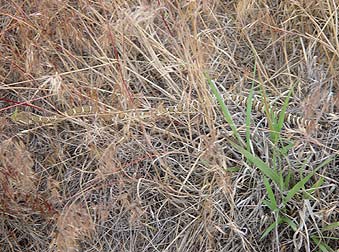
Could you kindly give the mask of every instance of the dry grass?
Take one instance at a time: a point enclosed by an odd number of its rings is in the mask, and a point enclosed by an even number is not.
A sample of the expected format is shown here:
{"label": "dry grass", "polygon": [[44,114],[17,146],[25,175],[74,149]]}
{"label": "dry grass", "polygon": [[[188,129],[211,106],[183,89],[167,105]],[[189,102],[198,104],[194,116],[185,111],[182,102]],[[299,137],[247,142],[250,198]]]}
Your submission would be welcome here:
{"label": "dry grass", "polygon": [[[338,72],[338,6],[336,1],[279,1],[251,0],[229,1],[137,1],[37,1],[1,0],[0,11],[0,79],[1,83],[0,160],[0,251],[289,251],[338,251],[339,247],[339,161],[337,156],[339,144],[338,109],[339,99]],[[331,126],[321,131],[285,128],[275,143],[262,115],[252,110],[250,132],[245,130],[246,108],[232,105],[228,107],[241,136],[248,145],[248,154],[235,147],[231,129],[224,119],[203,74],[208,73],[222,92],[232,92],[247,95],[253,83],[255,93],[279,107],[293,86],[288,110],[315,121],[324,120]],[[183,113],[145,119],[133,118],[126,122],[105,123],[96,117],[74,118],[52,125],[21,125],[9,120],[15,109],[45,115],[58,113],[79,105],[87,105],[124,110],[175,105],[179,103],[186,105]],[[266,177],[256,158],[285,178],[284,187]],[[309,179],[284,203],[291,188],[308,175]],[[284,218],[292,221],[278,224],[264,236],[268,226]],[[281,209],[273,210],[265,200],[274,198]]]}

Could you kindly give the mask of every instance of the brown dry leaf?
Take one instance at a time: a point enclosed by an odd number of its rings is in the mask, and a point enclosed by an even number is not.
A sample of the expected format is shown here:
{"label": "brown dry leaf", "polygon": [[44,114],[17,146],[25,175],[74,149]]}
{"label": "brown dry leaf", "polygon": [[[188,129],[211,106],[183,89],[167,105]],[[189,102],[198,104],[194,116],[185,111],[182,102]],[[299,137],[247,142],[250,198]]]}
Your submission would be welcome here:
{"label": "brown dry leaf", "polygon": [[241,0],[240,2],[239,0],[236,6],[237,20],[237,21],[242,24],[244,24],[248,22],[247,19],[253,14],[254,10],[255,1],[251,0]]}
{"label": "brown dry leaf", "polygon": [[121,202],[122,207],[128,210],[130,214],[129,221],[130,224],[132,225],[136,223],[145,212],[142,208],[140,202],[134,199],[132,199],[129,193],[121,193],[117,198],[117,200]]}
{"label": "brown dry leaf", "polygon": [[124,138],[121,138],[120,140],[115,143],[113,143],[108,147],[105,149],[100,159],[100,165],[98,170],[97,171],[98,175],[100,175],[104,177],[110,175],[119,171],[122,169],[123,165],[120,161],[117,156],[117,146],[121,144],[124,140]]}
{"label": "brown dry leaf", "polygon": [[50,199],[49,197],[50,202],[54,204],[58,204],[58,203],[62,202],[62,198],[59,192],[60,188],[60,182],[56,180],[49,176],[47,185],[49,192],[50,190]]}
{"label": "brown dry leaf", "polygon": [[94,208],[98,215],[99,221],[103,222],[107,221],[110,215],[110,212],[108,206],[103,203],[101,203],[94,207]]}
{"label": "brown dry leaf", "polygon": [[19,192],[28,192],[35,191],[36,187],[34,183],[35,179],[35,176],[32,168],[34,164],[29,152],[26,150],[25,145],[21,142],[15,142],[11,140],[7,140],[0,144],[0,181],[7,181],[9,189]]}
{"label": "brown dry leaf", "polygon": [[335,93],[334,100],[334,105],[339,108],[339,91],[336,95]]}
{"label": "brown dry leaf", "polygon": [[78,250],[78,246],[77,241],[86,237],[90,237],[95,228],[91,218],[87,211],[88,209],[79,204],[75,203],[67,207],[60,215],[57,221],[57,225],[58,233],[56,237],[53,242],[57,246],[57,251],[62,252],[72,252]]}

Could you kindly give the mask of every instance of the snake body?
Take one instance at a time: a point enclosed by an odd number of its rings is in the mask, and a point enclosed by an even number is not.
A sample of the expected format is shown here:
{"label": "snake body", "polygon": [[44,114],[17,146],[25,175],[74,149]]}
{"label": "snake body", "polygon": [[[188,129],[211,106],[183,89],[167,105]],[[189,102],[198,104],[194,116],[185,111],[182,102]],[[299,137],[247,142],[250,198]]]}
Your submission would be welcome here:
{"label": "snake body", "polygon": [[[284,116],[284,120],[288,125],[293,126],[308,128],[314,127],[318,129],[321,129],[326,127],[327,126],[323,123],[317,124],[312,120],[306,119],[300,116],[285,111]],[[223,96],[224,101],[231,101],[235,103],[235,104],[239,106],[246,107],[248,102],[248,97],[239,95],[232,94],[228,94],[227,97]],[[259,113],[265,114],[266,108],[265,103],[261,101],[261,100],[257,98],[253,98],[252,101],[252,108],[256,111],[261,112]],[[270,109],[270,113],[273,113],[275,118],[279,118],[280,117],[280,113],[282,113],[282,109],[276,110],[269,108]]]}
{"label": "snake body", "polygon": [[[83,106],[70,109],[60,115],[48,116],[42,116],[27,112],[22,112],[14,113],[11,118],[15,122],[28,125],[33,124],[48,124],[53,123],[72,117],[77,117],[93,115],[97,115],[101,118],[107,121],[123,121],[129,118],[135,118],[135,117],[143,119],[149,118],[154,115],[159,116],[171,113],[174,114],[182,113],[184,109],[182,105],[178,105],[176,106],[170,106],[165,108],[161,107],[154,110],[142,110],[118,111],[109,109],[101,111],[92,106]],[[311,120],[306,119],[299,116],[285,111],[284,120],[288,125],[308,128],[314,126],[317,128],[322,128],[321,124],[316,124]],[[226,103],[233,102],[236,106],[247,107],[248,97],[234,94],[227,94],[222,97]],[[265,115],[266,106],[259,98],[252,98],[252,109]],[[273,113],[276,118],[278,118],[282,110],[274,110],[270,108],[270,113]]]}
{"label": "snake body", "polygon": [[137,109],[139,110],[119,111],[110,109],[106,109],[102,111],[92,106],[80,106],[67,110],[60,115],[48,116],[42,116],[38,115],[28,112],[23,111],[21,112],[15,113],[10,117],[13,121],[18,123],[27,125],[36,124],[49,124],[64,120],[71,117],[80,117],[85,116],[96,115],[102,119],[106,121],[125,121],[129,118],[139,118],[144,119],[153,116],[159,116],[163,115],[167,113],[178,113],[182,110],[180,106],[176,106],[164,108],[160,108],[154,111],[149,110],[145,110]]}

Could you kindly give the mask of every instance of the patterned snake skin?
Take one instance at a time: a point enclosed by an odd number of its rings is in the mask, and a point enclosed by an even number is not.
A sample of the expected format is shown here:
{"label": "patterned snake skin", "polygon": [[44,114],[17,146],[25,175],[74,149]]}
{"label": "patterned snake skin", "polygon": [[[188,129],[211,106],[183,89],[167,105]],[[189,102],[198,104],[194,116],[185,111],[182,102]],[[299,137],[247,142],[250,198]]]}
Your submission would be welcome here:
{"label": "patterned snake skin", "polygon": [[[183,113],[184,108],[181,104],[176,106],[172,106],[165,108],[162,107],[154,110],[143,110],[117,111],[108,109],[104,111],[100,111],[91,106],[85,106],[73,108],[64,112],[63,114],[51,116],[41,116],[28,112],[22,112],[14,113],[11,118],[15,122],[28,125],[33,124],[48,124],[57,122],[66,119],[67,117],[96,115],[107,121],[124,121],[136,117],[142,119],[169,114]],[[315,124],[312,120],[308,120],[291,113],[285,112],[284,117],[286,123],[291,126],[303,127],[308,128],[313,126],[318,129],[323,128],[325,124]],[[247,106],[248,97],[232,94],[228,94],[223,96],[224,101],[228,103],[231,101],[238,106],[245,107]],[[265,104],[260,100],[254,97],[252,100],[252,106],[253,110],[260,112],[263,114],[265,113]],[[277,119],[282,110],[271,110],[271,111]]]}
{"label": "patterned snake skin", "polygon": [[[327,127],[326,123],[319,122],[319,124],[315,124],[314,120],[309,120],[297,115],[287,112],[285,112],[284,116],[284,120],[287,125],[307,128],[314,127],[317,129],[322,129]],[[232,94],[228,94],[226,98],[224,95],[223,99],[226,101],[229,100],[233,102],[238,106],[247,107],[248,97],[237,95]],[[252,108],[256,111],[260,112],[265,115],[265,105],[262,101],[257,98],[253,97],[252,102]],[[275,118],[279,118],[280,114],[283,110],[274,110],[270,108],[269,108],[272,113],[274,114]]]}
{"label": "patterned snake skin", "polygon": [[59,115],[49,116],[42,116],[38,115],[28,112],[22,112],[14,113],[10,118],[15,122],[28,125],[35,124],[47,124],[56,123],[60,121],[64,120],[70,117],[81,117],[85,116],[96,115],[102,119],[106,121],[125,121],[131,118],[138,118],[142,119],[149,118],[153,116],[159,116],[171,113],[179,113],[183,110],[180,106],[176,106],[165,108],[161,108],[155,111],[151,110],[141,110],[141,109],[125,111],[121,111],[106,109],[103,111],[99,110],[92,106],[80,106],[68,110]]}

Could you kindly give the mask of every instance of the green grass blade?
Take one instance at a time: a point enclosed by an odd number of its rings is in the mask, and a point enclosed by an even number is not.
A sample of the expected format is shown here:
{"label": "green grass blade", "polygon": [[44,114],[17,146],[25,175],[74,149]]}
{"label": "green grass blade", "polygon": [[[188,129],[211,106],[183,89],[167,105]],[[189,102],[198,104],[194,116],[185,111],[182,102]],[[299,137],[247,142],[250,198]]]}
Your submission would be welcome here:
{"label": "green grass blade", "polygon": [[295,196],[305,185],[310,178],[315,174],[316,170],[315,170],[301,180],[290,189],[286,197],[284,197],[283,202],[285,204]]}
{"label": "green grass blade", "polygon": [[311,177],[321,168],[327,164],[334,159],[328,159],[326,160],[316,168],[315,169],[315,170],[305,177],[296,184],[294,185],[292,189],[290,189],[287,195],[283,200],[284,203],[286,204],[289,200],[295,196],[295,194],[299,192],[304,186]]}
{"label": "green grass blade", "polygon": [[315,190],[316,190],[323,185],[324,181],[325,181],[323,177],[321,177],[311,188],[306,191],[307,194],[309,195],[313,194]]}
{"label": "green grass blade", "polygon": [[264,239],[271,231],[279,225],[284,222],[283,219],[278,216],[278,217],[277,221],[276,221],[269,225],[269,228],[268,226],[262,235],[261,234],[260,240]]}
{"label": "green grass blade", "polygon": [[264,232],[260,238],[260,240],[264,239],[276,226],[282,223],[283,222],[277,223],[278,222],[273,222]]}
{"label": "green grass blade", "polygon": [[288,224],[292,229],[292,230],[296,232],[298,228],[296,224],[289,218],[285,216],[283,218],[282,216],[282,221]]}
{"label": "green grass blade", "polygon": [[279,150],[281,155],[284,156],[286,156],[291,149],[292,149],[294,145],[293,141],[289,140],[288,139],[288,144],[284,144]]}
{"label": "green grass blade", "polygon": [[276,206],[271,201],[263,199],[265,200],[262,201],[264,205],[268,207],[272,212],[276,211]]}
{"label": "green grass blade", "polygon": [[236,126],[228,109],[224,102],[224,101],[217,87],[213,81],[211,80],[207,74],[205,74],[205,76],[212,91],[212,92],[216,98],[220,106],[225,119],[228,124],[229,124],[231,128],[233,133],[241,144],[243,144],[243,141],[240,136],[237,130]]}
{"label": "green grass blade", "polygon": [[[251,151],[251,137],[250,126],[252,110],[253,99],[254,87],[254,80],[252,80],[252,84],[250,92],[247,100],[246,109],[246,117],[245,121],[246,127],[246,140],[247,150],[250,151]],[[254,64],[253,76],[256,76],[256,64]]]}
{"label": "green grass blade", "polygon": [[271,179],[272,181],[278,185],[279,185],[279,175],[273,170],[264,162],[253,154],[249,152],[242,147],[236,144],[229,140],[229,141],[233,147],[234,147],[242,154],[246,157],[246,159],[255,164],[258,169],[267,177]]}
{"label": "green grass blade", "polygon": [[287,174],[284,179],[284,190],[285,192],[285,188],[289,188],[291,181],[291,180],[293,176],[292,172],[289,170],[288,170]]}
{"label": "green grass blade", "polygon": [[312,241],[316,244],[317,247],[319,247],[320,251],[325,252],[334,252],[334,251],[331,247],[326,244],[322,242],[321,241],[319,238],[315,236],[311,236]]}
{"label": "green grass blade", "polygon": [[11,116],[11,119],[15,121],[16,117],[18,113],[18,109],[17,106]]}
{"label": "green grass blade", "polygon": [[282,224],[282,223],[286,223],[295,231],[297,230],[297,226],[292,220],[287,217],[283,217],[279,216],[277,217],[277,221],[271,224],[265,231],[260,238],[260,240],[261,240],[267,236],[276,226]]}
{"label": "green grass blade", "polygon": [[282,128],[283,128],[285,118],[285,114],[287,109],[291,93],[292,93],[292,89],[291,88],[287,96],[284,101],[283,105],[277,119],[273,111],[270,111],[270,116],[272,116],[272,125],[273,131],[271,134],[271,138],[273,143],[276,144],[279,140]]}
{"label": "green grass blade", "polygon": [[246,125],[246,140],[247,150],[250,151],[251,151],[251,137],[250,139],[251,134],[250,129],[251,115],[252,111],[253,95],[253,83],[251,88],[250,93],[247,100],[246,109],[246,117],[245,121]]}
{"label": "green grass blade", "polygon": [[291,94],[293,89],[290,89],[287,96],[284,101],[281,111],[279,114],[278,122],[276,130],[280,133],[283,127],[284,122],[285,118],[285,114],[288,106]]}
{"label": "green grass blade", "polygon": [[277,204],[274,193],[267,178],[268,177],[264,177],[264,184],[266,188],[267,193],[269,201],[265,201],[267,205],[267,203],[269,203],[268,207],[273,211],[278,211],[279,209],[277,205]]}
{"label": "green grass blade", "polygon": [[333,223],[332,223],[326,226],[321,229],[322,231],[326,231],[334,229],[339,229],[339,222],[335,222]]}

